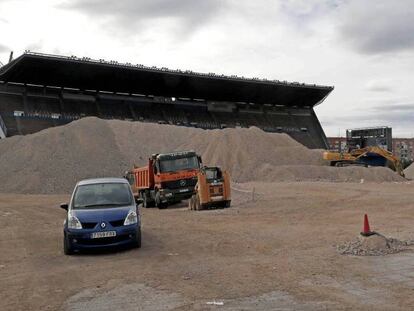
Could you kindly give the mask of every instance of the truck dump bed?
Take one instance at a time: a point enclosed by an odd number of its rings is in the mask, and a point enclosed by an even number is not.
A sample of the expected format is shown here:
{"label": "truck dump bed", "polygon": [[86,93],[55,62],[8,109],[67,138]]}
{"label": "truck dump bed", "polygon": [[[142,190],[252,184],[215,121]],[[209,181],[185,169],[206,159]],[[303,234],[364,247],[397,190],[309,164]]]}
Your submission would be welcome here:
{"label": "truck dump bed", "polygon": [[134,169],[136,187],[140,190],[153,188],[154,184],[154,177],[152,165],[148,165],[143,167],[137,168]]}

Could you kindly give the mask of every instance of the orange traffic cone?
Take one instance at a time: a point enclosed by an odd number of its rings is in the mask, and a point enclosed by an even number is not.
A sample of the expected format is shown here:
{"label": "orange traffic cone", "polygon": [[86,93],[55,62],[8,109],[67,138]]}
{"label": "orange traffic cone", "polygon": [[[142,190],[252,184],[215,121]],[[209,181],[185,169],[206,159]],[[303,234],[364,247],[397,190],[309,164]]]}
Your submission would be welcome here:
{"label": "orange traffic cone", "polygon": [[370,227],[367,214],[365,214],[364,217],[364,223],[363,232],[362,230],[361,235],[366,237],[374,234],[376,233],[372,231],[371,232]]}

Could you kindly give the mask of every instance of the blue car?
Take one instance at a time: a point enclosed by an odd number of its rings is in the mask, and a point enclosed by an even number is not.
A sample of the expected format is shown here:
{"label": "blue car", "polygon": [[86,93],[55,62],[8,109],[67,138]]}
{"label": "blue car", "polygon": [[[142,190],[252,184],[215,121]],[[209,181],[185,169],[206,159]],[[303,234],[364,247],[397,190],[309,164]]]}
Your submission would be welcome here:
{"label": "blue car", "polygon": [[132,193],[129,183],[125,179],[119,178],[99,178],[80,181],[76,185],[69,204],[61,204],[61,207],[67,211],[67,217],[64,223],[64,253],[71,256],[75,251],[108,247],[125,246],[130,245],[137,248],[141,248],[141,227],[138,206],[140,202],[136,202]]}

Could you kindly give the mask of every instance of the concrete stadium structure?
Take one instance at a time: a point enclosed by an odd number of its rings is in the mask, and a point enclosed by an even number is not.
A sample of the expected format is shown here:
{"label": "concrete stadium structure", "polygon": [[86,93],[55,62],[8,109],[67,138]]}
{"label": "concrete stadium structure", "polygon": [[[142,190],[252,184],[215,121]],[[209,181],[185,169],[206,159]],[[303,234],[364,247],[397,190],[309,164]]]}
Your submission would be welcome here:
{"label": "concrete stadium structure", "polygon": [[0,137],[29,134],[50,127],[65,124],[77,119],[88,116],[95,116],[105,119],[119,119],[161,123],[197,127],[205,129],[218,129],[228,127],[245,127],[256,126],[267,132],[286,133],[309,148],[328,148],[328,141],[314,111],[314,107],[322,102],[334,88],[332,87],[294,83],[283,81],[199,73],[194,72],[119,63],[115,61],[98,60],[27,52],[0,68]]}

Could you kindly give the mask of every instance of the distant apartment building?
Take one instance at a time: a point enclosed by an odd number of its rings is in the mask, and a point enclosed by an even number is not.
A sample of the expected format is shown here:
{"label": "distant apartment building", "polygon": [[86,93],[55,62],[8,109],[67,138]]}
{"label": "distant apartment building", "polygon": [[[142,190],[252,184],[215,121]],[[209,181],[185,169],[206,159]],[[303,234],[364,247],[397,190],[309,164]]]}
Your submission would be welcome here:
{"label": "distant apartment building", "polygon": [[327,137],[330,151],[331,150],[338,151],[338,152],[347,151],[347,141],[346,137]]}
{"label": "distant apartment building", "polygon": [[414,138],[393,138],[393,148],[394,154],[398,156],[401,160],[409,162],[414,160],[413,155],[414,155],[413,151],[414,145]]}

